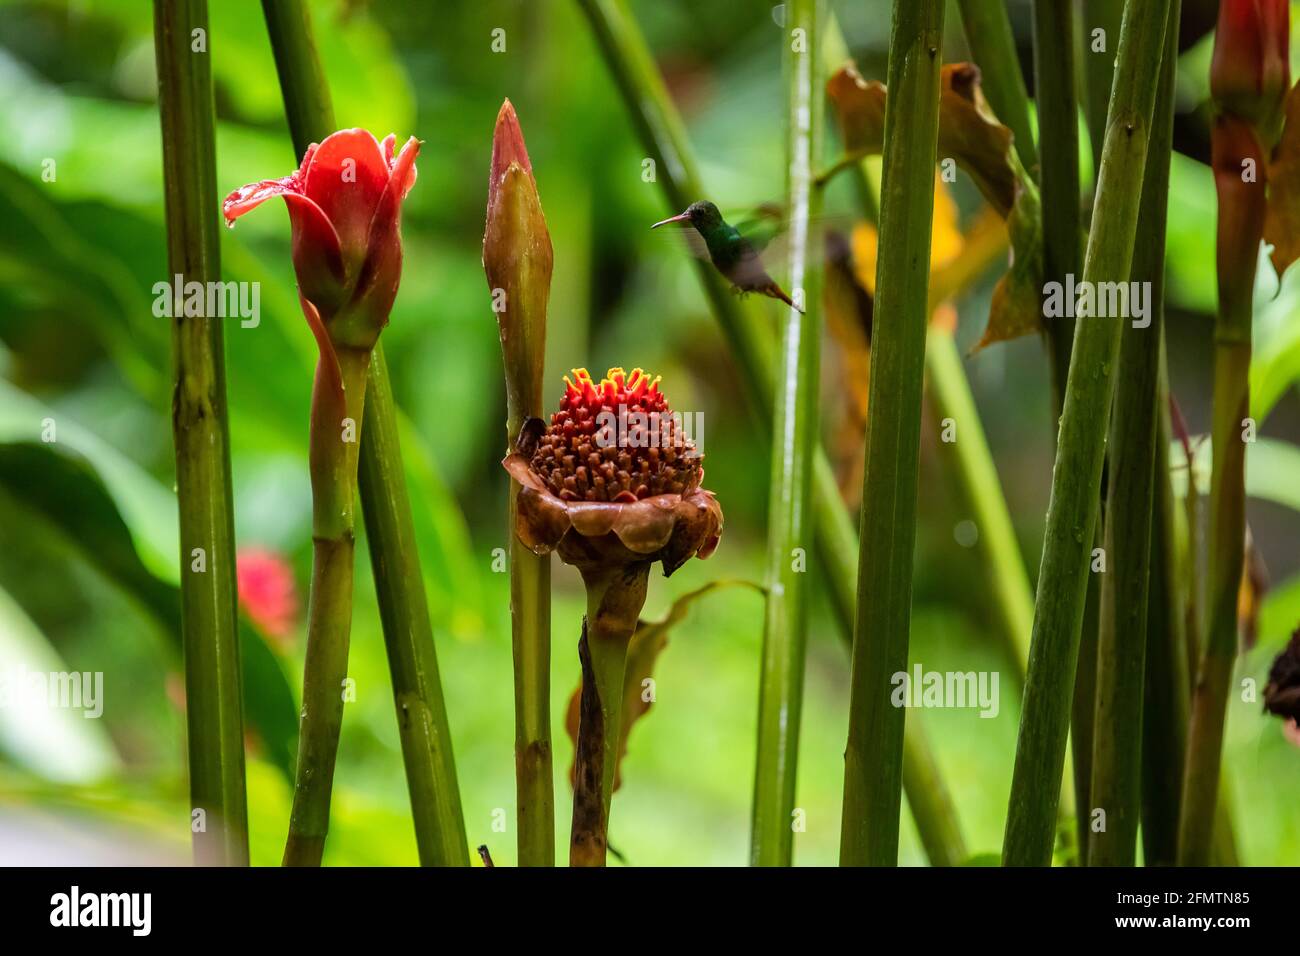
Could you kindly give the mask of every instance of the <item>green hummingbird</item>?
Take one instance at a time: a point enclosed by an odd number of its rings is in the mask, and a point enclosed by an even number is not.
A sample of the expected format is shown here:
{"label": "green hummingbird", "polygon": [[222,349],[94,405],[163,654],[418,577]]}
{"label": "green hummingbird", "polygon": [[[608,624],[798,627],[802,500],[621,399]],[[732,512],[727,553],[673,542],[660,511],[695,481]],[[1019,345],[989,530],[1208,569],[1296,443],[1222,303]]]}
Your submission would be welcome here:
{"label": "green hummingbird", "polygon": [[705,244],[708,258],[716,269],[731,282],[734,290],[741,294],[755,292],[781,301],[792,307],[802,311],[767,272],[758,253],[765,243],[756,236],[747,236],[739,229],[726,221],[712,202],[703,200],[692,203],[684,212],[654,224],[651,228],[673,223],[683,223],[693,228]]}

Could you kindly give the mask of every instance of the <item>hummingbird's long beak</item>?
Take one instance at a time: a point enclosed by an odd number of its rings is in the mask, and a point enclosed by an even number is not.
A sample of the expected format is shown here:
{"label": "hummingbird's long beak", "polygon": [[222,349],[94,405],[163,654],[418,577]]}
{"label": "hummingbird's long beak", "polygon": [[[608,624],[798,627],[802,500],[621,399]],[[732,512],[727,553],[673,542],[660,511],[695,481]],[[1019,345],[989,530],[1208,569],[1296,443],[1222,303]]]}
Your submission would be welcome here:
{"label": "hummingbird's long beak", "polygon": [[687,222],[690,220],[690,216],[688,212],[685,212],[668,218],[652,225],[651,229],[667,224],[678,222]]}

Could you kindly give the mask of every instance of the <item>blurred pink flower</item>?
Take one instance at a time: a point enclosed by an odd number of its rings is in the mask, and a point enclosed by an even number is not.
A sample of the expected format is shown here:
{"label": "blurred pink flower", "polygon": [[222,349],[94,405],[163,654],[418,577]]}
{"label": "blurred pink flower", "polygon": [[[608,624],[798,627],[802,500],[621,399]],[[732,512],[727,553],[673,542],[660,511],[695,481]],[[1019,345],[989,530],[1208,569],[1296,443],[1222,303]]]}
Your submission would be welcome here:
{"label": "blurred pink flower", "polygon": [[251,547],[240,549],[237,555],[237,583],[239,603],[252,622],[267,636],[283,644],[296,627],[299,610],[299,602],[292,569],[287,561],[280,555],[264,548]]}

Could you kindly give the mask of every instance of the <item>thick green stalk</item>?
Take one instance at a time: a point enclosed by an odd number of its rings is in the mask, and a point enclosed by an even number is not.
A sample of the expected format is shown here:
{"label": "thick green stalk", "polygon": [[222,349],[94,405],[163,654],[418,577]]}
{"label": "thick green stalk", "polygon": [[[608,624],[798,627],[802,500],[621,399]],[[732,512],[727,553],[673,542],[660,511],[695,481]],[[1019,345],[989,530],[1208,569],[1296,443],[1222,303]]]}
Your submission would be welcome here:
{"label": "thick green stalk", "polygon": [[571,833],[570,864],[576,867],[602,867],[606,864],[607,837],[613,788],[617,770],[624,705],[624,678],[629,645],[645,601],[650,565],[649,561],[615,567],[599,559],[588,566],[580,566],[587,595],[587,612],[582,631],[583,693],[576,751],[574,808]]}
{"label": "thick green stalk", "polygon": [[329,84],[316,48],[310,10],[302,0],[262,0],[262,6],[280,83],[286,118],[296,153],[301,156],[308,144],[321,141],[335,130]]}
{"label": "thick green stalk", "polygon": [[1139,213],[1145,235],[1132,256],[1132,281],[1150,288],[1146,328],[1127,323],[1122,332],[1109,447],[1109,483],[1105,527],[1106,570],[1102,577],[1090,805],[1105,811],[1105,829],[1092,828],[1088,848],[1089,866],[1133,866],[1141,806],[1143,693],[1147,636],[1152,517],[1154,496],[1161,335],[1163,328],[1163,276],[1180,0],[1171,0]]}
{"label": "thick green stalk", "polygon": [[[363,430],[360,452],[360,494],[390,668],[417,843],[422,865],[468,865],[469,857],[446,710],[442,692],[417,543],[398,442],[397,414],[381,344],[373,349],[367,389],[368,427]],[[296,155],[300,158],[309,144],[326,138],[335,128],[328,88],[312,36],[309,12],[301,0],[262,0]]]}
{"label": "thick green stalk", "polygon": [[369,350],[338,349],[336,369],[328,352],[318,363],[312,401],[309,456],[313,499],[313,567],[309,599],[307,640],[293,803],[283,862],[285,866],[320,866],[328,829],[331,792],[345,702],[350,696],[346,686],[353,589],[355,538],[355,505],[359,440],[362,429],[366,375],[370,360]]}
{"label": "thick green stalk", "polygon": [[1142,737],[1141,828],[1144,860],[1147,866],[1171,866],[1177,861],[1177,837],[1188,714],[1188,678],[1184,623],[1176,557],[1175,508],[1170,469],[1167,368],[1162,336],[1154,469],[1155,507],[1152,516],[1151,552]]}
{"label": "thick green stalk", "polygon": [[[911,713],[905,724],[903,746],[903,785],[908,804],[928,859],[933,866],[957,866],[966,861],[967,855],[954,800],[940,772],[921,719],[921,711]],[[820,557],[827,579],[827,593],[842,634],[847,641],[851,640],[854,621],[858,559],[858,537],[853,521],[837,492],[834,473],[824,454],[819,454],[814,463],[815,487],[813,505]]]}
{"label": "thick green stalk", "polygon": [[[1076,818],[1075,824],[1081,864],[1086,865],[1087,847],[1091,830],[1091,808],[1090,793],[1094,744],[1093,731],[1096,697],[1096,673],[1101,607],[1101,590],[1098,574],[1089,574],[1086,590],[1075,675],[1070,703],[1070,755],[1073,760],[1072,776]],[[1101,526],[1095,529],[1093,547],[1104,547]]]}
{"label": "thick green stalk", "polygon": [[[192,840],[195,862],[201,865],[248,865],[248,845],[241,687],[236,604],[233,504],[222,329],[219,319],[178,314],[172,319],[173,403],[172,410],[180,536],[182,637],[184,646]],[[220,281],[218,207],[215,172],[214,117],[206,0],[156,0],[154,8],[168,241],[168,271],[187,283]],[[202,31],[203,49],[195,51],[194,31]]]}
{"label": "thick green stalk", "polygon": [[877,273],[858,574],[840,859],[842,865],[896,865],[897,854],[905,711],[891,702],[894,675],[907,672],[921,412],[937,136],[944,0],[895,0],[890,46]]}
{"label": "thick green stalk", "polygon": [[514,671],[516,790],[518,831],[516,840],[519,866],[554,866],[555,854],[554,789],[550,721],[550,604],[551,556],[535,554],[525,546],[514,533],[518,484],[510,482],[511,501],[509,510],[512,632]]}
{"label": "thick green stalk", "polygon": [[372,353],[366,399],[366,426],[363,432],[359,468],[359,487],[390,670],[419,859],[423,865],[465,865],[468,852],[450,734],[442,692],[429,615],[403,468],[390,381],[383,352],[377,346]]}
{"label": "thick green stalk", "polygon": [[[684,126],[642,35],[622,0],[577,0],[584,11],[648,156],[654,160],[658,179],[671,208],[677,211],[704,195],[695,160],[686,137]],[[709,263],[697,263],[697,273],[746,388],[750,406],[767,425],[774,402],[775,345],[765,326],[743,307]],[[813,490],[814,531],[820,559],[827,571],[827,588],[844,636],[848,637],[852,623],[858,546],[852,520],[840,497],[834,474],[824,452],[819,449],[814,459]],[[937,776],[931,789],[908,789],[907,798],[925,847],[943,847],[943,853],[929,855],[934,865],[953,865],[966,858],[950,796]],[[934,766],[919,713],[907,721],[904,745],[906,761],[921,759]]]}
{"label": "thick green stalk", "polygon": [[[1077,101],[1074,72],[1074,31],[1070,0],[1035,0],[1033,11],[1035,90],[1041,167],[1037,170],[1043,199],[1044,281],[1066,282],[1066,275],[1078,275],[1082,237],[1078,156]],[[1086,811],[1092,747],[1093,675],[1099,595],[1098,579],[1089,579],[1072,724],[1073,766],[1066,767],[1066,779],[1073,780],[1074,797],[1064,790],[1060,814],[1067,817],[1078,806],[1077,839],[1079,847],[1086,846]],[[1002,2],[966,0],[962,9],[968,33],[979,31],[987,20],[996,39],[980,42],[976,52],[987,89],[994,89],[1008,116],[1028,118],[1030,110],[1021,69]],[[1046,322],[1045,335],[1050,363],[1054,433],[1062,412],[1074,330],[1073,319],[1062,317]],[[1024,164],[1032,169],[1033,159],[1020,152]]]}
{"label": "thick green stalk", "polygon": [[806,554],[812,535],[810,508],[813,464],[818,432],[819,331],[821,307],[820,276],[809,257],[813,253],[810,226],[820,207],[821,191],[812,181],[820,166],[824,84],[820,81],[820,33],[823,27],[819,0],[792,0],[787,9],[787,208],[790,219],[790,287],[802,309],[787,308],[784,321],[772,444],[764,639],[761,670],[755,786],[751,835],[752,864],[788,866],[792,862],[796,772],[802,701],[809,595]]}
{"label": "thick green stalk", "polygon": [[1214,822],[1221,767],[1221,754],[1228,696],[1237,648],[1237,596],[1244,558],[1245,522],[1244,466],[1246,445],[1242,438],[1242,422],[1248,415],[1249,342],[1218,340],[1215,347],[1215,397],[1212,427],[1214,450],[1211,476],[1208,607],[1204,646],[1192,701],[1179,836],[1179,865],[1209,865],[1214,836]]}
{"label": "thick green stalk", "polygon": [[1035,172],[1039,161],[1032,129],[1028,96],[1016,49],[1014,33],[1003,0],[959,0],[960,13],[965,34],[976,64],[981,68],[983,92],[997,117],[1012,130],[1016,149],[1022,163],[1032,176]]}
{"label": "thick green stalk", "polygon": [[[1042,209],[1045,282],[1066,282],[1066,275],[1078,275],[1082,241],[1077,100],[1074,73],[1075,47],[1072,0],[1035,0],[1033,11],[1035,80],[1039,125],[1039,145],[1042,163],[1039,177]],[[1065,317],[1050,320],[1046,337],[1051,357],[1054,420],[1058,419],[1062,408],[1074,326],[1073,320]]]}
{"label": "thick green stalk", "polygon": [[[1079,272],[1082,240],[1074,19],[1071,0],[1035,0],[1033,11],[1035,90],[1041,164],[1039,175],[1043,227],[1044,281],[1065,283]],[[1100,608],[1100,584],[1097,576],[1089,576],[1071,715],[1071,755],[1067,753],[1066,783],[1058,816],[1075,816],[1075,838],[1080,861],[1086,858],[1094,701],[1096,649]],[[1063,407],[1074,333],[1074,319],[1063,316],[1046,321],[1045,337],[1050,360],[1053,434],[1055,440]],[[1019,64],[1014,60],[993,65],[1000,72],[1013,69],[1019,76]]]}
{"label": "thick green stalk", "polygon": [[[1059,790],[1094,531],[1097,521],[1101,473],[1121,328],[1121,319],[1093,317],[1077,324],[1057,451],[1039,580],[1027,682],[1020,724],[1003,854],[1006,865],[1047,865],[1051,859]],[[1119,45],[1119,64],[1109,116],[1104,158],[1084,270],[1085,283],[1122,282],[1129,278],[1150,126],[1170,0],[1134,0],[1128,4]]]}
{"label": "thick green stalk", "polygon": [[[1215,374],[1212,431],[1213,452],[1211,476],[1208,599],[1205,640],[1192,701],[1179,842],[1179,864],[1204,866],[1211,861],[1217,794],[1220,783],[1223,739],[1232,674],[1238,650],[1238,593],[1243,573],[1246,530],[1245,460],[1247,443],[1253,440],[1254,422],[1249,416],[1249,376],[1252,346],[1253,297],[1259,251],[1266,216],[1265,179],[1247,172],[1265,168],[1275,131],[1259,119],[1260,112],[1281,107],[1284,88],[1271,93],[1259,85],[1257,64],[1231,62],[1246,54],[1234,50],[1233,17],[1222,7],[1211,78],[1219,109],[1212,132],[1212,159],[1218,203],[1216,246],[1218,305],[1215,326]],[[1268,44],[1267,31],[1289,29],[1284,4],[1281,24],[1258,26],[1257,43]],[[1236,46],[1244,39],[1241,24],[1236,25]]]}

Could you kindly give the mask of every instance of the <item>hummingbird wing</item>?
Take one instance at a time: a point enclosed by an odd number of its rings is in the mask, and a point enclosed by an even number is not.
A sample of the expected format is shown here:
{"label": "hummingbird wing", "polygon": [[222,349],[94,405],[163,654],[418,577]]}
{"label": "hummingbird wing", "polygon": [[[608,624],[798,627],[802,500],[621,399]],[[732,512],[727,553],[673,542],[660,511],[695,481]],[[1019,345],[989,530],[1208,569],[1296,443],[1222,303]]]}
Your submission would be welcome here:
{"label": "hummingbird wing", "polygon": [[[736,221],[735,226],[761,256],[769,269],[784,270],[789,260],[792,243],[790,223],[779,205],[765,204],[748,217]],[[829,213],[810,217],[805,259],[813,266],[825,263],[827,238],[830,233],[849,234],[858,220],[848,215]]]}
{"label": "hummingbird wing", "polygon": [[762,253],[779,236],[787,230],[788,224],[781,203],[769,202],[760,205],[733,220],[732,224],[758,253]]}

